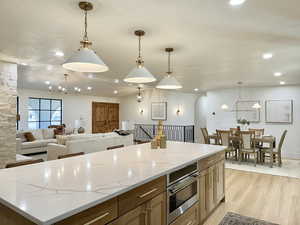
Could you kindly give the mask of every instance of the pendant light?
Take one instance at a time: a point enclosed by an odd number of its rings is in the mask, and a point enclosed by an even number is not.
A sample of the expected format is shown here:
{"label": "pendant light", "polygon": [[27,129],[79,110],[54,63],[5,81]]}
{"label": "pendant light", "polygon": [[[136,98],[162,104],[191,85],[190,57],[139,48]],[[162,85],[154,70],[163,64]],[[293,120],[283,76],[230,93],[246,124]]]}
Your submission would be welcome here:
{"label": "pendant light", "polygon": [[104,72],[108,70],[108,68],[102,60],[96,54],[91,48],[92,42],[88,41],[87,28],[87,12],[93,9],[93,7],[92,3],[88,2],[81,2],[80,1],[79,6],[84,12],[85,19],[84,34],[83,40],[80,42],[81,46],[75,54],[70,58],[62,65],[65,69],[77,72],[89,72],[91,73]]}
{"label": "pendant light", "polygon": [[156,79],[144,66],[144,61],[141,55],[141,37],[145,35],[145,32],[142,30],[137,30],[136,32],[135,30],[135,35],[138,36],[139,43],[138,48],[139,54],[138,52],[138,57],[136,61],[136,67],[131,70],[124,80],[125,82],[134,83],[148,83],[156,81]]}
{"label": "pendant light", "polygon": [[143,97],[141,91],[141,87],[138,87],[138,95],[136,97],[138,103],[141,103],[143,101]]}
{"label": "pendant light", "polygon": [[156,87],[156,88],[163,89],[170,89],[168,90],[174,89],[178,89],[182,88],[182,85],[177,81],[175,77],[171,75],[172,73],[172,72],[170,68],[170,56],[172,51],[173,53],[174,49],[172,48],[166,48],[165,50],[168,54],[168,69],[167,76],[164,77],[159,83]]}

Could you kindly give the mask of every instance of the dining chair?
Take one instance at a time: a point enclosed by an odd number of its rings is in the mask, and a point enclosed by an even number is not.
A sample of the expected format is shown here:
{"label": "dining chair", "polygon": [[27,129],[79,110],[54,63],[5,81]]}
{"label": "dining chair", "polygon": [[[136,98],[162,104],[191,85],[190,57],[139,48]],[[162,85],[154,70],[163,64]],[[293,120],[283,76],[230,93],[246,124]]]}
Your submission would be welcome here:
{"label": "dining chair", "polygon": [[111,150],[119,148],[123,148],[125,146],[123,145],[115,145],[117,146],[113,146],[107,147],[107,150]]}
{"label": "dining chair", "polygon": [[240,133],[241,139],[240,143],[239,156],[239,162],[241,162],[243,158],[246,159],[252,155],[254,156],[254,167],[258,163],[259,151],[253,143],[254,137],[255,137],[255,133],[252,131],[241,131]]}
{"label": "dining chair", "polygon": [[204,138],[204,143],[206,144],[210,144],[209,136],[208,133],[207,128],[201,128],[201,131]]}
{"label": "dining chair", "polygon": [[234,153],[234,156],[237,161],[237,150],[233,148],[233,146],[230,140],[231,132],[230,130],[216,130],[219,142],[219,144],[223,146],[227,146],[227,148],[225,150],[225,159],[228,159],[228,155],[230,159],[231,158],[231,154]]}
{"label": "dining chair", "polygon": [[28,160],[17,162],[9,163],[5,165],[5,168],[11,168],[20,166],[34,164],[44,162],[44,160],[42,159],[36,159],[32,160]]}
{"label": "dining chair", "polygon": [[260,137],[264,135],[264,129],[263,128],[261,129],[253,128],[249,128],[249,131],[253,131],[254,132],[256,137]]}
{"label": "dining chair", "polygon": [[77,156],[84,155],[84,152],[79,152],[77,153],[73,153],[69,154],[61,155],[58,156],[58,159],[61,159],[73,157]]}
{"label": "dining chair", "polygon": [[231,135],[235,135],[237,133],[238,129],[239,128],[230,128]]}
{"label": "dining chair", "polygon": [[[287,130],[284,130],[283,134],[282,134],[277,148],[273,150],[272,155],[273,153],[273,160],[277,161],[279,167],[283,166],[282,165],[282,146],[286,136],[287,132]],[[261,150],[263,161],[265,161],[265,158],[268,157],[270,158],[270,149],[268,148],[262,148]]]}

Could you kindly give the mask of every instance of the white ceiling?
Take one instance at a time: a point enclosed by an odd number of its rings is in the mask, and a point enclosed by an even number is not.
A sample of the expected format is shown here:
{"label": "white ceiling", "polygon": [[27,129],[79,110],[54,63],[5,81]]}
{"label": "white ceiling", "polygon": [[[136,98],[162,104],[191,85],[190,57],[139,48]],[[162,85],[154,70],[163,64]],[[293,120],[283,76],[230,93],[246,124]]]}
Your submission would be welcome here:
{"label": "white ceiling", "polygon": [[[93,87],[92,94],[106,96],[114,96],[113,91],[118,90],[120,96],[136,91],[134,87],[122,83],[116,84],[112,81],[117,78],[122,79],[134,67],[137,54],[137,40],[133,33],[134,29],[141,28],[146,31],[146,35],[142,42],[142,53],[144,57],[146,67],[160,80],[167,69],[167,56],[164,51],[164,47],[174,47],[175,51],[173,55],[174,74],[183,85],[182,92],[193,92],[194,87],[204,91],[219,88],[236,86],[237,81],[243,81],[245,86],[278,85],[280,80],[284,80],[288,84],[300,84],[300,0],[247,0],[245,4],[239,7],[231,7],[226,0],[93,0],[95,10],[89,14],[89,38],[93,43],[93,47],[109,67],[110,71],[104,73],[96,74],[93,79],[89,79],[86,74],[70,73],[70,85],[80,87],[85,90],[88,85]],[[44,83],[47,79],[55,86],[63,82],[64,71],[61,66],[64,60],[72,54],[79,46],[83,28],[83,15],[77,4],[78,0],[29,0],[23,1],[17,0],[1,1],[0,14],[1,39],[0,46],[0,59],[15,60],[28,63],[28,66],[19,66],[19,87],[46,90],[48,86]],[[269,60],[263,60],[261,56],[264,52],[272,52],[275,56]],[[65,54],[64,58],[55,56],[55,50],[62,50]],[[274,77],[273,72],[283,72],[283,76],[279,78]]]}

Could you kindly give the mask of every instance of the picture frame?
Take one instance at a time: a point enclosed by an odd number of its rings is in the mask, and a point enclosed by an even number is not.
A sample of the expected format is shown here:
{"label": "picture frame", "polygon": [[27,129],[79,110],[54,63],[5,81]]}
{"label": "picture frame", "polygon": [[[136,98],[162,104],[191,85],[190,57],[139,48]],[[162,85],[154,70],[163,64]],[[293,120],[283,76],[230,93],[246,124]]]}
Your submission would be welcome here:
{"label": "picture frame", "polygon": [[261,119],[260,118],[260,109],[256,109],[252,107],[255,104],[259,104],[260,106],[260,101],[258,100],[240,100],[236,102],[236,118],[237,120],[241,119],[245,119],[250,122],[253,123],[259,123]]}
{"label": "picture frame", "polygon": [[151,119],[154,120],[161,120],[166,121],[167,119],[167,102],[152,102],[151,105]]}
{"label": "picture frame", "polygon": [[292,124],[293,122],[293,100],[266,100],[265,103],[265,122],[268,123],[275,123],[288,124]]}

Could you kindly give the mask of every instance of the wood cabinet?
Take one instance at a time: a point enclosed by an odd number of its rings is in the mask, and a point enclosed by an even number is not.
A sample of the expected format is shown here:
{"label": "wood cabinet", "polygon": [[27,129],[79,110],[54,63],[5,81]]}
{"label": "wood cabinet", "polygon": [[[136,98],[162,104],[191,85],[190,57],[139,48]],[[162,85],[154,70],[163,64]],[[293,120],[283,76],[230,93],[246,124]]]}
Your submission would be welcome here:
{"label": "wood cabinet", "polygon": [[154,198],[131,210],[111,223],[108,224],[110,225],[166,225],[166,196],[165,192],[164,192]]}
{"label": "wood cabinet", "polygon": [[224,174],[225,172],[225,168],[224,151],[221,156],[221,153],[220,153],[199,161],[200,174],[199,179],[199,186],[198,184],[199,190],[199,221],[201,225],[206,219],[213,211],[225,197],[225,184],[224,180],[225,178]]}
{"label": "wood cabinet", "polygon": [[147,217],[148,222],[147,225],[166,225],[166,201],[166,193],[163,193],[152,199],[146,203]]}
{"label": "wood cabinet", "polygon": [[54,224],[55,225],[104,225],[113,220],[117,218],[118,214],[118,207],[117,198],[113,199],[105,202],[86,210]]}
{"label": "wood cabinet", "polygon": [[196,203],[182,215],[175,220],[175,221],[170,224],[172,225],[198,225],[199,223],[199,211],[198,204]]}
{"label": "wood cabinet", "polygon": [[119,128],[119,104],[115,103],[109,103],[93,102],[92,105],[92,132],[95,133],[101,133],[110,132],[114,130]]}

